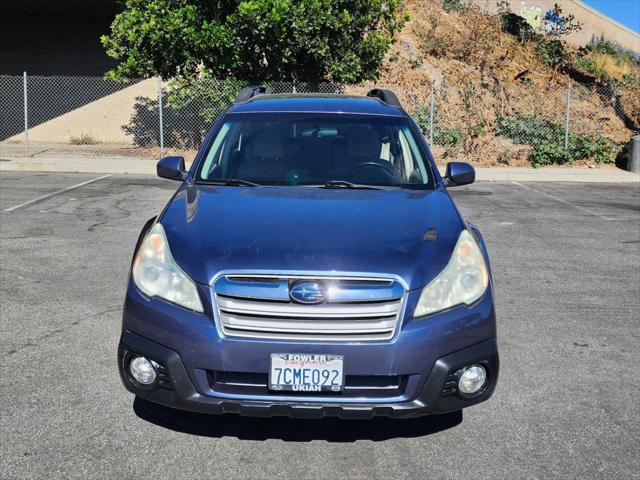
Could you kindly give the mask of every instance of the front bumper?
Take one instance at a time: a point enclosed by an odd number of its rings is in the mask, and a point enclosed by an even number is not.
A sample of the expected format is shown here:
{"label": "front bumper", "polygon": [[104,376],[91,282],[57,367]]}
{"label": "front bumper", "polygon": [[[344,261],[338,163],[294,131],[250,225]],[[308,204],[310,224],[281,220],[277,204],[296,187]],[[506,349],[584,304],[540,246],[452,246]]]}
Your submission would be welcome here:
{"label": "front bumper", "polygon": [[[437,359],[418,395],[413,400],[397,402],[369,402],[365,403],[332,401],[309,401],[302,397],[284,400],[252,400],[244,398],[226,398],[204,395],[197,391],[179,354],[175,351],[125,329],[120,340],[118,354],[120,375],[126,388],[133,393],[150,401],[183,410],[212,414],[235,413],[248,416],[286,416],[294,418],[319,418],[331,416],[352,419],[363,419],[375,416],[384,416],[400,418],[451,412],[485,401],[492,395],[498,379],[499,361],[496,339],[492,338]],[[482,363],[488,370],[487,386],[476,396],[466,397],[448,387],[454,374],[458,369],[474,363]],[[127,359],[133,354],[143,355],[159,364],[160,382],[149,388],[138,388],[127,373]]]}

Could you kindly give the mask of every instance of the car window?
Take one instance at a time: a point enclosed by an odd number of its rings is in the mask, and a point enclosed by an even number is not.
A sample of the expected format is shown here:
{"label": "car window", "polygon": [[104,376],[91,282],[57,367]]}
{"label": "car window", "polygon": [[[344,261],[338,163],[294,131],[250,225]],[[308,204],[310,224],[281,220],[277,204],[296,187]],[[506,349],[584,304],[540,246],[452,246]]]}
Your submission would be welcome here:
{"label": "car window", "polygon": [[359,184],[421,188],[429,188],[433,183],[425,156],[412,130],[409,120],[403,117],[335,114],[271,113],[247,113],[243,114],[228,114],[211,141],[197,171],[196,181],[231,179],[243,180],[264,185],[296,186],[301,185],[322,185],[331,181],[346,181]]}

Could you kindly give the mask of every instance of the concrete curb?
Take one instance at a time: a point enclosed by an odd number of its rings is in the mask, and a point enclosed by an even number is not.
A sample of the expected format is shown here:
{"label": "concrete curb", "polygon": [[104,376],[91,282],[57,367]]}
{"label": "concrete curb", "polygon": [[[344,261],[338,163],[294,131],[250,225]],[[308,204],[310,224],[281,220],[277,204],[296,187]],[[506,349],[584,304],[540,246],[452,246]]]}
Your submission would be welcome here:
{"label": "concrete curb", "polygon": [[120,174],[146,174],[155,175],[157,161],[148,159],[128,157],[100,157],[96,158],[78,157],[39,157],[7,157],[0,159],[0,171],[49,172]]}
{"label": "concrete curb", "polygon": [[551,167],[538,169],[522,167],[508,167],[504,168],[476,168],[476,179],[479,181],[507,181],[530,182],[566,182],[589,183],[640,183],[640,174],[612,168],[598,168],[592,169],[580,167]]}
{"label": "concrete curb", "polygon": [[[156,174],[156,161],[147,159],[126,157],[93,158],[79,157],[38,157],[33,158],[25,157],[12,157],[0,159],[0,171],[95,173],[100,174]],[[476,179],[480,181],[554,182],[603,183],[640,183],[640,174],[606,167],[592,169],[584,167],[550,167],[537,169],[522,167],[476,168]],[[443,174],[445,166],[439,166]]]}

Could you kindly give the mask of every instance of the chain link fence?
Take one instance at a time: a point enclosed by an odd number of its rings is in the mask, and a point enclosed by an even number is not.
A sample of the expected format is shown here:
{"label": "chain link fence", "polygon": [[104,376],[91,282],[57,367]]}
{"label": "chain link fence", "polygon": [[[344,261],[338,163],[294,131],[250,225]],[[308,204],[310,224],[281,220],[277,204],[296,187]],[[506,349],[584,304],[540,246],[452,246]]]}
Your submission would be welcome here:
{"label": "chain link fence", "polygon": [[631,137],[639,132],[640,123],[629,111],[628,105],[612,87],[600,85],[587,86],[571,82],[560,88],[556,85],[527,89],[520,85],[486,84],[464,81],[450,82],[446,78],[436,84],[423,85],[421,94],[412,93],[403,95],[406,107],[413,115],[440,161],[469,161],[478,165],[535,166],[581,162],[612,163],[622,155]]}
{"label": "chain link fence", "polygon": [[[0,76],[1,105],[0,110],[0,155],[7,156],[124,157],[155,158],[165,154],[179,153],[188,157],[194,155],[216,117],[229,107],[236,95],[246,84],[233,80],[201,80],[196,82],[182,83],[175,81],[163,82],[158,78],[121,81],[107,80],[99,77],[25,76]],[[342,93],[342,85],[332,83],[273,82],[264,84],[273,93]]]}
{"label": "chain link fence", "polygon": [[0,87],[2,106],[0,110],[0,140],[2,144],[2,151],[12,154],[20,152],[27,156],[47,150],[54,154],[56,145],[66,145],[101,147],[95,149],[97,153],[118,154],[117,149],[122,148],[127,149],[131,144],[123,135],[122,126],[113,123],[126,119],[121,110],[130,107],[129,97],[125,94],[119,96],[119,92],[126,92],[136,88],[141,81],[116,82],[99,78],[57,76],[53,77],[31,76],[20,77],[12,76],[0,76]]}
{"label": "chain link fence", "polygon": [[[92,77],[42,77],[26,76],[0,76],[0,156],[128,157],[157,158],[164,154],[178,153],[188,158],[193,156],[216,117],[228,107],[244,84],[233,80],[203,80],[187,83],[163,82],[158,78],[131,80],[124,82]],[[461,160],[483,165],[540,165],[588,160],[606,163],[613,161],[639,125],[625,108],[625,102],[612,87],[567,84],[566,88],[513,86],[444,80],[407,91],[389,86],[397,91],[406,108],[415,118],[440,161]],[[331,83],[274,82],[264,85],[274,93],[365,93],[371,86],[347,86]]]}

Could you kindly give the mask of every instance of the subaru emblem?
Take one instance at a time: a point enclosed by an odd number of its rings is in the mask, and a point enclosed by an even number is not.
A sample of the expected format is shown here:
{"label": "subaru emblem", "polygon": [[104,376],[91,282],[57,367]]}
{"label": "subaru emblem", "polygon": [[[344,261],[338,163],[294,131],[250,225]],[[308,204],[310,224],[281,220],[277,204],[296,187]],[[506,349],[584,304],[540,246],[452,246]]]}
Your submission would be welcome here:
{"label": "subaru emblem", "polygon": [[326,299],[324,287],[322,283],[315,281],[301,281],[294,284],[290,289],[289,295],[294,302],[305,304],[317,304],[322,302]]}

